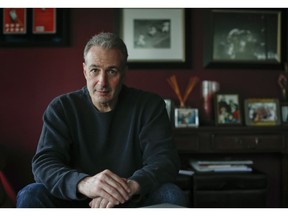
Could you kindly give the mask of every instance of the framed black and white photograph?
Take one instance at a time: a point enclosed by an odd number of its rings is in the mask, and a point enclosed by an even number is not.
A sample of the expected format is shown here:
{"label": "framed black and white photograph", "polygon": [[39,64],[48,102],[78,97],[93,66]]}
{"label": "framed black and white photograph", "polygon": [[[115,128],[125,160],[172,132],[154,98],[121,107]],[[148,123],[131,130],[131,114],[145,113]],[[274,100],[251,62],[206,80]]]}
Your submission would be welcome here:
{"label": "framed black and white photograph", "polygon": [[283,56],[281,40],[282,34],[282,11],[275,9],[268,10],[246,9],[214,9],[207,11],[206,16],[205,43],[204,63],[206,67],[242,67],[261,68],[281,68]]}
{"label": "framed black and white photograph", "polygon": [[186,40],[186,18],[185,9],[150,9],[146,8],[142,9],[127,8],[129,9],[122,9],[121,13],[120,34],[129,51],[128,64],[133,67],[152,67],[156,66],[161,67],[182,66],[187,63],[186,48],[187,47]]}
{"label": "framed black and white photograph", "polygon": [[273,126],[278,125],[281,123],[280,112],[279,100],[277,99],[271,98],[255,99],[251,98],[245,100],[245,117],[246,125],[251,126]]}
{"label": "framed black and white photograph", "polygon": [[176,128],[191,127],[198,127],[199,125],[199,116],[198,109],[192,108],[176,108],[175,111],[175,126]]}
{"label": "framed black and white photograph", "polygon": [[215,119],[216,125],[222,125],[220,126],[230,125],[228,126],[235,125],[241,125],[242,123],[242,118],[240,102],[239,95],[237,94],[231,94],[227,93],[223,94],[219,93],[216,93],[214,97],[215,111]]}

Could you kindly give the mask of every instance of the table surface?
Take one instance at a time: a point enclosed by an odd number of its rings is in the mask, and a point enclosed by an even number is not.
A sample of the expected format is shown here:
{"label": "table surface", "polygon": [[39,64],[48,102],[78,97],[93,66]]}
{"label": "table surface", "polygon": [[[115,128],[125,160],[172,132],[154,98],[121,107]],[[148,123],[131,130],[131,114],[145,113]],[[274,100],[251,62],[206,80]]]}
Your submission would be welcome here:
{"label": "table surface", "polygon": [[173,204],[167,203],[160,203],[162,204],[158,204],[147,206],[143,207],[145,208],[185,208],[185,207]]}

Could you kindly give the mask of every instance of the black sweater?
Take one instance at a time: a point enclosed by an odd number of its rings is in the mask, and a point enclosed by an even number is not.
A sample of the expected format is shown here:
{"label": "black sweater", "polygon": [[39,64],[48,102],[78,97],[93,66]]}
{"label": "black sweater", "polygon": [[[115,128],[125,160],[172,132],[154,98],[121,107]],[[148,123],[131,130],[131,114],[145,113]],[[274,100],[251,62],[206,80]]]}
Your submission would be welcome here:
{"label": "black sweater", "polygon": [[171,128],[163,99],[157,95],[123,86],[116,106],[112,112],[99,112],[93,105],[86,87],[80,90],[57,97],[48,106],[43,117],[43,126],[36,153],[32,161],[32,167],[35,181],[44,184],[51,193],[57,197],[64,199],[78,200],[83,198],[77,191],[77,183],[85,177],[94,175],[107,168],[121,177],[136,180],[140,185],[142,195],[149,193],[162,183],[173,181],[178,173],[179,165],[179,159],[174,144]]}

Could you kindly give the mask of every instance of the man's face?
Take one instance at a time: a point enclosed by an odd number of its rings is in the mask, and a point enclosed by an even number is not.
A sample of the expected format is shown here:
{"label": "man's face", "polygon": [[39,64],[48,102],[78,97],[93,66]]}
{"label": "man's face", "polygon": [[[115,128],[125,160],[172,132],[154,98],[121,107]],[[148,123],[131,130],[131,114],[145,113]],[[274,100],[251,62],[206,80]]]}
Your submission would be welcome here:
{"label": "man's face", "polygon": [[85,62],[83,64],[83,70],[87,85],[88,90],[93,103],[98,110],[104,112],[111,111],[114,107],[117,101],[119,93],[121,89],[122,84],[124,81],[125,69],[123,65],[123,58],[120,51],[116,49],[106,49],[96,46],[91,47],[86,56]]}

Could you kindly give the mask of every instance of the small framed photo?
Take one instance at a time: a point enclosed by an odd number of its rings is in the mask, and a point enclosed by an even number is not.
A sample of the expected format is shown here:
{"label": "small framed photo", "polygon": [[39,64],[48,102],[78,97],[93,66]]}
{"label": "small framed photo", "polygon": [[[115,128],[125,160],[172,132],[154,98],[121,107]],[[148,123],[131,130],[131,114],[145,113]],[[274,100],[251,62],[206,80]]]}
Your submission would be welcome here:
{"label": "small framed photo", "polygon": [[245,117],[246,125],[251,126],[272,126],[279,125],[281,122],[280,117],[280,113],[279,100],[277,99],[254,99],[250,98],[245,100]]}
{"label": "small framed photo", "polygon": [[55,34],[56,32],[57,23],[56,8],[34,8],[33,11],[33,34]]}
{"label": "small framed photo", "polygon": [[288,125],[288,103],[286,102],[287,103],[282,103],[280,104],[281,108],[281,121],[283,125]]}
{"label": "small framed photo", "polygon": [[168,98],[164,99],[166,105],[166,109],[168,114],[169,119],[172,120],[173,115],[174,111],[174,102],[170,99],[166,99]]}
{"label": "small framed photo", "polygon": [[225,94],[217,93],[214,98],[215,104],[215,116],[216,122],[215,120],[216,125],[222,125],[220,126],[231,125],[241,125],[242,123],[242,117],[241,113],[239,95],[237,94]]}
{"label": "small framed photo", "polygon": [[13,35],[26,34],[27,32],[27,18],[26,20],[27,14],[27,9],[25,8],[4,8],[3,11],[3,32],[4,36],[6,34]]}
{"label": "small framed photo", "polygon": [[190,108],[176,108],[175,111],[175,126],[176,128],[187,127],[198,127],[199,125],[199,118],[198,109]]}

